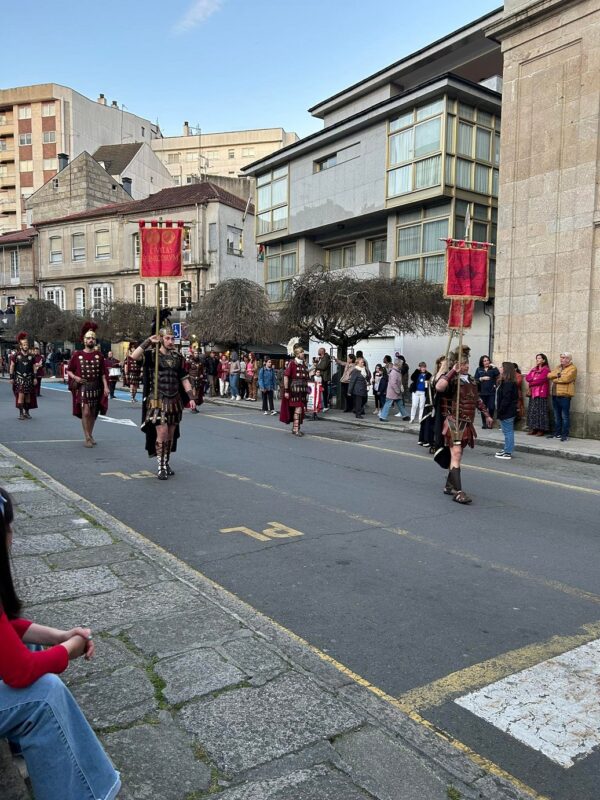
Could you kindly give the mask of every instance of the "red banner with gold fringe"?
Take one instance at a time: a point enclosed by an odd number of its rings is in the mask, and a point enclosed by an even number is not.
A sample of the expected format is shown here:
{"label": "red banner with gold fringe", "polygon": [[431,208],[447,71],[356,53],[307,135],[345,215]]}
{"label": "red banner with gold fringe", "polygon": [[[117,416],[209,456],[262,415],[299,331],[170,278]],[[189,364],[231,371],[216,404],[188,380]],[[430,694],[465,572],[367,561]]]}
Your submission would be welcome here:
{"label": "red banner with gold fringe", "polygon": [[182,273],[182,245],[183,223],[179,223],[174,227],[172,221],[167,221],[165,227],[159,227],[157,222],[153,221],[149,228],[142,219],[139,224],[141,251],[141,277],[180,277]]}
{"label": "red banner with gold fringe", "polygon": [[444,287],[444,297],[450,299],[479,300],[486,301],[488,297],[488,265],[489,243],[468,242],[453,240],[447,240],[446,273]]}

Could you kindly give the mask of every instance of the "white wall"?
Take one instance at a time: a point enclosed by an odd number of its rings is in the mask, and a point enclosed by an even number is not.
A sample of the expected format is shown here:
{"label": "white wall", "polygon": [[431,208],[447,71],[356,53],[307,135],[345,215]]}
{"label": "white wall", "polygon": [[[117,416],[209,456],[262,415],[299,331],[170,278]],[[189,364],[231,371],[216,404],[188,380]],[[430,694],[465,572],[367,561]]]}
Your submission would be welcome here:
{"label": "white wall", "polygon": [[175,186],[174,180],[167,169],[148,144],[144,143],[127,166],[122,175],[117,176],[120,182],[124,176],[132,179],[132,199],[143,199],[163,189]]}

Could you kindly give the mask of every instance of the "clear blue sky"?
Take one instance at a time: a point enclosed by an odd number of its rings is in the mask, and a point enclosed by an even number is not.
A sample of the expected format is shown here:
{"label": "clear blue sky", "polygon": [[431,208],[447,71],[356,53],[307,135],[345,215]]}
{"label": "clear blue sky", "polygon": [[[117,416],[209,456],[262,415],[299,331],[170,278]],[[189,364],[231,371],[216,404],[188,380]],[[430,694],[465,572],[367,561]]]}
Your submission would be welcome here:
{"label": "clear blue sky", "polygon": [[66,0],[59,5],[34,2],[31,6],[4,2],[1,9],[2,47],[0,54],[0,88],[54,81],[66,85],[93,99],[101,92],[133,112],[160,123],[164,135],[179,135],[184,119],[206,132],[278,126],[305,136],[322,125],[307,113],[307,108],[372,73],[502,5],[501,0],[275,0],[144,0],[103,0],[97,3]]}

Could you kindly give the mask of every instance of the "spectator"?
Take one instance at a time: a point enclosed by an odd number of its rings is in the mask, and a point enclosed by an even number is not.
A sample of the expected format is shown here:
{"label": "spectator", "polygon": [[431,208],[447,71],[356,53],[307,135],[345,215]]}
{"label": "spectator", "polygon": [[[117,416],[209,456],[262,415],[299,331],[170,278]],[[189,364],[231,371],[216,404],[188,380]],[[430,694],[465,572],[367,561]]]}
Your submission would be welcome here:
{"label": "spectator", "polygon": [[359,350],[355,353],[357,360],[362,359],[368,375],[368,380],[370,380],[371,374],[369,367],[368,362],[364,356],[362,350]]}
{"label": "spectator", "polygon": [[[492,363],[488,355],[483,355],[479,361],[479,365],[474,375],[474,379],[477,385],[480,398],[488,410],[490,416],[493,417],[495,408],[496,390],[496,383],[499,375],[499,371]],[[487,427],[485,414],[481,413],[482,427],[485,431]]]}
{"label": "spectator", "polygon": [[206,359],[205,368],[209,386],[210,396],[214,397],[219,395],[219,388],[218,375],[219,361],[215,350],[211,350],[209,355]]}
{"label": "spectator", "polygon": [[[418,444],[424,447],[428,447],[431,454],[435,453],[436,433],[436,422],[439,415],[439,409],[437,408],[435,388],[435,378],[431,377],[427,382],[427,387],[425,391],[425,402],[420,427]],[[441,369],[442,363],[446,372],[445,363],[445,357],[441,356],[436,359],[435,369],[436,371],[436,378],[442,374]],[[439,434],[441,437],[441,426],[439,426]]]}
{"label": "spectator", "polygon": [[250,352],[248,355],[246,366],[246,379],[248,390],[248,396],[246,399],[250,401],[256,401],[257,397],[258,371],[258,366],[254,353]]}
{"label": "spectator", "polygon": [[[90,629],[82,627],[62,630],[39,625],[20,618],[21,603],[15,589],[11,573],[10,550],[12,542],[13,509],[10,496],[0,488],[0,736],[21,747],[35,797],[81,800],[85,782],[85,796],[113,800],[120,790],[120,778],[70,692],[57,675],[65,670],[71,661],[82,656],[88,660],[93,657],[95,648]],[[32,652],[25,644],[45,645],[48,649]]]}
{"label": "spectator", "polygon": [[401,362],[402,390],[401,395],[397,403],[398,411],[394,416],[399,417],[406,421],[410,418],[405,406],[404,399],[408,386],[408,379],[409,367],[402,354],[396,353],[396,358]]}
{"label": "spectator", "polygon": [[226,397],[228,393],[229,383],[229,360],[226,354],[221,354],[218,366],[218,371],[217,373],[219,381],[220,394],[222,397]]}
{"label": "spectator", "polygon": [[432,376],[428,370],[425,362],[420,362],[417,370],[415,370],[411,376],[410,390],[412,394],[412,402],[410,418],[410,423],[416,422],[421,423],[425,406],[426,394]]}
{"label": "spectator", "polygon": [[240,366],[239,389],[239,394],[240,400],[245,400],[248,395],[248,387],[246,379],[246,372],[247,358],[244,354],[240,358]]}
{"label": "spectator", "polygon": [[504,448],[495,454],[497,459],[511,460],[514,447],[514,424],[518,409],[518,388],[514,364],[510,362],[503,362],[499,371],[499,379],[496,394],[496,400],[497,416],[500,423],[504,438]]}
{"label": "spectator", "polygon": [[275,415],[274,404],[274,393],[277,387],[277,377],[273,367],[273,363],[271,359],[267,359],[263,367],[259,370],[258,381],[258,386],[262,394],[262,404],[263,414],[268,414]]}
{"label": "spectator", "polygon": [[323,395],[323,412],[329,411],[329,394],[331,378],[331,358],[324,347],[318,349],[318,357],[314,368],[319,371],[322,379]]}
{"label": "spectator", "polygon": [[342,404],[344,413],[350,413],[353,409],[353,405],[350,398],[348,387],[351,375],[356,363],[356,358],[354,354],[349,354],[346,361],[335,358],[336,363],[344,368],[340,381],[341,387]]}
{"label": "spectator", "polygon": [[[398,359],[394,362],[388,377],[388,382],[386,390],[386,398],[385,403],[378,417],[380,421],[387,421],[390,409],[394,403],[400,404],[403,409],[402,394],[403,390],[402,385],[402,371],[403,362]],[[410,418],[405,415],[405,420]]]}
{"label": "spectator", "polygon": [[[382,408],[385,401],[385,393],[381,394],[380,391],[380,387],[383,381],[384,370],[382,364],[378,363],[375,367],[372,379],[372,384],[375,407],[373,414],[378,414]],[[387,386],[387,379],[386,384]]]}
{"label": "spectator", "polygon": [[560,355],[560,365],[548,374],[548,378],[552,383],[552,400],[555,423],[555,433],[546,438],[558,438],[564,442],[568,441],[570,430],[570,408],[571,400],[575,393],[575,384],[577,376],[577,368],[572,362],[572,356],[570,352],[565,352]]}
{"label": "spectator", "polygon": [[348,385],[348,393],[351,400],[355,416],[357,419],[365,416],[365,406],[367,402],[368,394],[367,370],[363,357],[357,357],[355,366],[350,375],[350,379]]}
{"label": "spectator", "polygon": [[518,397],[517,412],[515,420],[516,421],[523,419],[525,415],[525,411],[523,393],[523,376],[517,363],[513,362],[513,365],[515,369],[515,376],[518,392]]}
{"label": "spectator", "polygon": [[527,426],[529,430],[529,435],[544,436],[549,429],[548,406],[549,386],[548,375],[550,371],[546,355],[539,352],[536,356],[536,364],[528,373],[525,379],[528,385],[528,392],[530,396],[527,414]]}
{"label": "spectator", "polygon": [[235,401],[239,401],[239,378],[241,369],[237,351],[232,351],[229,362],[229,380],[231,399]]}

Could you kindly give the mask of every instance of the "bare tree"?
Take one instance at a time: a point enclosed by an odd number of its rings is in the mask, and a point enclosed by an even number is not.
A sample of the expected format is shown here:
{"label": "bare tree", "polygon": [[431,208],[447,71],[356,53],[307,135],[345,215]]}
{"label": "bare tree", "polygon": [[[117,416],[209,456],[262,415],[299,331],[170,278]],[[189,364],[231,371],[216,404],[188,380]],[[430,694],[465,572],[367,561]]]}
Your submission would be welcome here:
{"label": "bare tree", "polygon": [[30,299],[21,308],[17,324],[18,330],[24,330],[28,333],[30,338],[44,343],[69,338],[65,335],[66,321],[66,314],[54,302],[46,300]]}
{"label": "bare tree", "polygon": [[134,303],[121,300],[115,300],[108,303],[94,319],[99,323],[103,338],[110,339],[114,341],[140,341],[146,338],[150,333],[152,322],[155,316],[155,312],[153,308]]}
{"label": "bare tree", "polygon": [[274,330],[274,320],[264,288],[251,280],[243,279],[231,279],[222,282],[213,290],[206,294],[192,310],[187,320],[189,330],[203,341],[218,342],[231,347],[241,347],[250,343],[268,343],[272,341]]}
{"label": "bare tree", "polygon": [[379,335],[388,329],[403,334],[426,335],[445,331],[449,304],[443,298],[441,287],[425,282],[402,279],[391,280],[380,278],[363,279],[337,271],[329,271],[318,265],[296,279],[289,299],[280,312],[280,322],[289,332],[331,343],[338,348],[339,357],[345,357],[348,348],[369,337]]}

